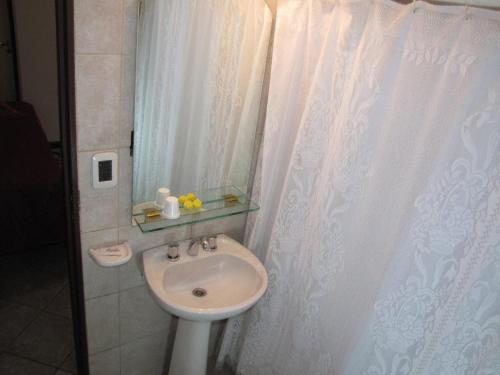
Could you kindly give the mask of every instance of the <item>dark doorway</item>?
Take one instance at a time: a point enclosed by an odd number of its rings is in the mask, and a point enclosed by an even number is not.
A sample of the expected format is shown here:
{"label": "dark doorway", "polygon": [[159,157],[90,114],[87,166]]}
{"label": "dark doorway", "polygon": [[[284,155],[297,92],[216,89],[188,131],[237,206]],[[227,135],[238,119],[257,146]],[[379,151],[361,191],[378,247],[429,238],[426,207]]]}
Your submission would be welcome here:
{"label": "dark doorway", "polygon": [[8,375],[25,374],[88,374],[77,203],[74,97],[72,1],[53,0],[0,0],[0,56],[4,58],[4,63],[0,62],[0,82],[4,83],[0,99],[0,252],[0,373]]}

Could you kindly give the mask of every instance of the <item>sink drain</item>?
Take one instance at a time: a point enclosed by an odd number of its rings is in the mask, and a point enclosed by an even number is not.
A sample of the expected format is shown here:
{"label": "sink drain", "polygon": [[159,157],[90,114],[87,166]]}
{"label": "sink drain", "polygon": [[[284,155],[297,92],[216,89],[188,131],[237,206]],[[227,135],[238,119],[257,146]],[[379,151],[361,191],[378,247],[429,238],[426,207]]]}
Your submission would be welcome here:
{"label": "sink drain", "polygon": [[207,295],[207,291],[205,289],[201,288],[196,288],[192,290],[192,294],[197,297],[203,297]]}

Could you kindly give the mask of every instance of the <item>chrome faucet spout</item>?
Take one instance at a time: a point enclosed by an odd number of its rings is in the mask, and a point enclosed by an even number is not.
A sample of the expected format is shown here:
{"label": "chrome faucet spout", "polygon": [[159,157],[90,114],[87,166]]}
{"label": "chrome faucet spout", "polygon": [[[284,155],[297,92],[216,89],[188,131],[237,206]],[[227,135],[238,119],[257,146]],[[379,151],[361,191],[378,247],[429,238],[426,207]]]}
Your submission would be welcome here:
{"label": "chrome faucet spout", "polygon": [[192,239],[189,244],[187,252],[188,255],[193,256],[193,257],[198,255],[200,242],[198,239]]}
{"label": "chrome faucet spout", "polygon": [[215,251],[217,248],[214,235],[213,237],[206,238],[208,237],[203,237],[191,240],[188,247],[187,254],[194,257],[194,256],[198,256],[199,250],[201,248],[205,251]]}

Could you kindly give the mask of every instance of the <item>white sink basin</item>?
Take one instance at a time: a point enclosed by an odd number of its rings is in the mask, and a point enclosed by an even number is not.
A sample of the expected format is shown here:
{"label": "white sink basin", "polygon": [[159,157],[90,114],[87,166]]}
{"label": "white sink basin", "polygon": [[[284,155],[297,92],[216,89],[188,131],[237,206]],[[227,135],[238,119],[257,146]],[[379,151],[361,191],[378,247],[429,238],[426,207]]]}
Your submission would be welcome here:
{"label": "white sink basin", "polygon": [[[180,260],[173,262],[167,259],[167,245],[143,253],[144,272],[147,284],[157,302],[167,311],[179,317],[175,341],[168,375],[205,375],[206,371],[208,345],[211,321],[225,319],[240,314],[254,305],[264,293],[268,283],[267,274],[262,263],[246,248],[226,235],[217,235],[217,251],[209,252],[200,249],[197,256],[192,257],[186,253],[190,240],[179,243]],[[206,294],[199,296],[192,292],[202,289]]]}
{"label": "white sink basin", "polygon": [[[198,255],[193,257],[186,253],[190,240],[179,243],[179,249],[180,259],[176,262],[169,261],[166,256],[166,246],[146,251],[143,255],[145,278],[157,302],[166,310],[172,314],[188,320],[201,321],[211,321],[225,319],[239,314],[248,309],[256,303],[266,290],[268,281],[266,272],[262,264],[248,249],[226,235],[217,235],[217,251],[209,252],[200,249]],[[202,297],[195,296],[192,291],[199,287],[206,291],[206,295]]]}

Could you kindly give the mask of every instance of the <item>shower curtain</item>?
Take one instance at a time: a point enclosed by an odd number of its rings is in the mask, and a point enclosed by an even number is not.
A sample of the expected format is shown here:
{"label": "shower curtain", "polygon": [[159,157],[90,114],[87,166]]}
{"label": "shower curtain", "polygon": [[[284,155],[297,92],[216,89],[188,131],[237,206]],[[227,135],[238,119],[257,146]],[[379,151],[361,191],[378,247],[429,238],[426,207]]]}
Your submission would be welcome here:
{"label": "shower curtain", "polygon": [[263,0],[147,0],[142,3],[143,9],[139,24],[136,81],[133,203],[154,200],[157,189],[162,186],[168,186],[175,195],[189,191],[229,185],[235,185],[246,190],[254,144],[272,16]]}
{"label": "shower curtain", "polygon": [[389,375],[445,375],[500,374],[500,13],[458,6],[433,6],[419,1],[406,6],[388,0],[358,1],[282,0],[278,5],[267,118],[254,197],[260,202],[261,210],[249,224],[247,244],[265,263],[270,281],[266,295],[247,315],[228,322],[218,362],[228,362],[243,375]]}

